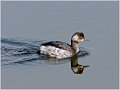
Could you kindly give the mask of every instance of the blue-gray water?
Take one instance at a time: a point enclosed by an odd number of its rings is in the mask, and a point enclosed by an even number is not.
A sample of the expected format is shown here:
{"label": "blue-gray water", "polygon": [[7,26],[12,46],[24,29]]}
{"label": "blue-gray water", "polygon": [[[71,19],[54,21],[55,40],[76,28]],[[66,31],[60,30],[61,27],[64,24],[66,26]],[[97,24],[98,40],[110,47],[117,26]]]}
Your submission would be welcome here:
{"label": "blue-gray water", "polygon": [[[12,2],[5,1],[1,3],[2,6],[2,18],[1,16],[2,21],[2,25],[1,36],[2,36],[1,43],[1,61],[2,67],[1,71],[2,77],[1,76],[2,82],[2,88],[7,89],[44,89],[42,88],[51,89],[89,89],[87,88],[94,89],[117,89],[119,86],[119,44],[118,45],[119,37],[119,13],[119,5],[118,7],[119,2],[115,1],[107,1],[109,2],[104,1],[98,2],[100,1],[90,1],[82,2],[84,1],[68,2],[63,1],[61,2],[41,2],[43,1],[30,2],[20,1],[22,2],[10,1]],[[80,54],[79,53],[78,63],[82,65],[89,65],[89,67],[84,70],[82,74],[74,74],[71,68],[71,61],[69,57],[69,59],[65,59],[58,61],[52,61],[44,57],[40,56],[35,53],[38,49],[40,44],[47,41],[56,40],[60,40],[69,43],[71,38],[72,34],[76,32],[76,31],[83,32],[90,41],[83,42],[79,43],[82,50]]]}

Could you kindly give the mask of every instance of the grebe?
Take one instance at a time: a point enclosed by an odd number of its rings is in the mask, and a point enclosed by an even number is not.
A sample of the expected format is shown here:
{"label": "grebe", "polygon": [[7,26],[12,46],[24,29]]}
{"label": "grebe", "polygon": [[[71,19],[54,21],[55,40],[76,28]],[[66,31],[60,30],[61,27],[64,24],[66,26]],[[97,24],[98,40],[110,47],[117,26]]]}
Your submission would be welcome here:
{"label": "grebe", "polygon": [[78,55],[76,53],[71,59],[71,67],[72,71],[76,74],[82,74],[85,68],[89,67],[89,65],[82,65],[78,64]]}
{"label": "grebe", "polygon": [[58,41],[53,41],[41,44],[40,49],[39,47],[39,51],[37,51],[37,53],[45,55],[49,57],[58,59],[71,57],[79,52],[80,49],[79,48],[78,43],[81,41],[85,41],[86,39],[84,35],[85,34],[81,32],[78,32],[74,33],[71,39],[71,45],[68,44],[64,42]]}

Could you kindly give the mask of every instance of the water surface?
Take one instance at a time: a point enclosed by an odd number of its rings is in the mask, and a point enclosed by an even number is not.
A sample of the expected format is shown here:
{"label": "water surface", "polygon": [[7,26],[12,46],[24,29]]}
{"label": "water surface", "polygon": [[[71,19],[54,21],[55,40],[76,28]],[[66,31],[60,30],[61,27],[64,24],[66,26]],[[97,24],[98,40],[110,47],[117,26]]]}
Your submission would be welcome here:
{"label": "water surface", "polygon": [[[2,82],[2,88],[7,89],[66,89],[108,89],[117,89],[119,85],[119,55],[118,51],[119,43],[118,45],[119,21],[119,2],[115,1],[100,1],[102,2],[96,1],[91,1],[83,2],[85,1],[67,2],[64,1],[60,2],[40,2],[42,1],[30,2],[25,1],[18,2],[14,1],[10,2],[6,1],[6,2],[2,1],[2,19],[2,24],[1,55],[2,60],[1,61],[2,67],[1,71],[2,77],[1,76]],[[74,62],[84,66],[89,64],[89,67],[84,70],[82,74],[76,74],[71,70],[73,70],[72,66],[76,66],[76,64],[71,64],[71,59],[65,59],[58,61],[52,61],[44,57],[40,56],[35,53],[41,43],[48,41],[55,40],[63,41],[69,43],[72,35],[77,31],[84,32],[85,36],[91,41],[87,42],[80,42],[80,46],[82,50],[78,58],[73,60]]]}

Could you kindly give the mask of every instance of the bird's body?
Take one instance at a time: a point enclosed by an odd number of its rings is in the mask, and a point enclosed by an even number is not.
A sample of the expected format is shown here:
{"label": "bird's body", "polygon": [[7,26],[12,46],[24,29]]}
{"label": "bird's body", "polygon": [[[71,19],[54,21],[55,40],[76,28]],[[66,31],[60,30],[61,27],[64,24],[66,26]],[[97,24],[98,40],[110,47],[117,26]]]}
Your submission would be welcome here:
{"label": "bird's body", "polygon": [[67,58],[72,56],[79,52],[79,48],[78,44],[80,41],[84,41],[85,39],[84,34],[79,32],[77,32],[72,36],[71,41],[71,45],[61,41],[53,41],[41,44],[40,48],[38,49],[40,49],[39,52],[41,54],[43,54],[50,57],[59,59],[63,58]]}
{"label": "bird's body", "polygon": [[64,42],[58,41],[50,41],[52,42],[48,42],[41,45],[40,50],[42,52],[39,52],[45,55],[48,55],[50,57],[59,58],[57,59],[61,58],[65,58],[69,57],[73,55],[71,46],[68,44]]}

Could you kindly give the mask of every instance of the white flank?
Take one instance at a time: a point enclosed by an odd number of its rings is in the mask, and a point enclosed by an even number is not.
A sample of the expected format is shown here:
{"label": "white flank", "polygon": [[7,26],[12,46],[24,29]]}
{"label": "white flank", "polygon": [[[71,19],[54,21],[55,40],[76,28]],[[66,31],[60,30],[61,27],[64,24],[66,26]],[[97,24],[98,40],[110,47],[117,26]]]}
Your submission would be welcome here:
{"label": "white flank", "polygon": [[72,38],[72,40],[79,41],[79,37],[76,35],[75,34]]}
{"label": "white flank", "polygon": [[72,56],[72,53],[66,50],[65,50],[58,48],[57,48],[53,46],[41,46],[40,49],[40,53],[47,55],[51,57],[58,58],[58,59],[62,58],[66,58]]}

